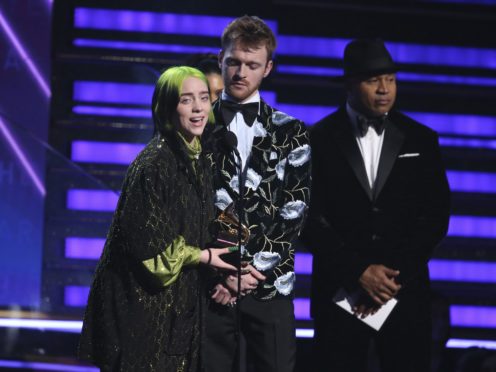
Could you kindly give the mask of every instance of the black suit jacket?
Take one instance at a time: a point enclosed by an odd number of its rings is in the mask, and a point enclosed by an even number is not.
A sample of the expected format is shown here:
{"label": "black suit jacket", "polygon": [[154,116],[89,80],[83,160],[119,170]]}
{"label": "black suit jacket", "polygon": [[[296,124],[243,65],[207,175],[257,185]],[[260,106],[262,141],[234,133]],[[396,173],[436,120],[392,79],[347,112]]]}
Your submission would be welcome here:
{"label": "black suit jacket", "polygon": [[[308,133],[303,122],[271,107],[261,100],[259,114],[254,124],[255,134],[249,160],[247,164],[244,198],[244,222],[250,231],[250,238],[243,253],[245,260],[251,263],[266,276],[266,280],[252,293],[257,299],[268,300],[275,297],[284,298],[292,298],[295,279],[294,266],[294,249],[292,242],[299,234],[302,228],[308,207],[311,171],[310,152]],[[221,115],[221,101],[217,101],[212,108],[217,122],[214,126],[208,126],[204,135],[204,149],[212,153],[214,168],[215,203],[218,214],[233,201],[238,201],[238,178],[234,155],[222,146],[227,127]]]}
{"label": "black suit jacket", "polygon": [[340,286],[352,290],[358,288],[358,279],[370,264],[381,264],[400,271],[400,281],[403,287],[399,294],[399,298],[428,292],[429,285],[428,262],[434,249],[447,232],[449,216],[449,189],[440,155],[437,133],[395,110],[389,113],[376,181],[373,190],[369,186],[363,161],[345,107],[341,107],[338,111],[326,117],[316,124],[311,132],[311,142],[313,162],[313,183],[311,204],[304,237],[313,255],[312,302],[312,314],[325,313],[331,305],[330,300]]}

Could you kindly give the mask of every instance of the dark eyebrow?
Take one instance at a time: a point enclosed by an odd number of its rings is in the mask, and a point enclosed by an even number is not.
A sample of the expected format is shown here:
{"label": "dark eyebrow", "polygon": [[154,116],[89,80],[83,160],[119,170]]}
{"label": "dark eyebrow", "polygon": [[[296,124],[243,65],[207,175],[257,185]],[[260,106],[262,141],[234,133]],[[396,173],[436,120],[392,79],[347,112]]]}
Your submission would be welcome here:
{"label": "dark eyebrow", "polygon": [[[187,93],[181,93],[180,97],[181,95],[181,97],[186,96],[192,96],[195,94],[193,93],[185,92]],[[209,94],[209,92],[207,91],[202,91],[198,94],[202,95],[200,94]]]}

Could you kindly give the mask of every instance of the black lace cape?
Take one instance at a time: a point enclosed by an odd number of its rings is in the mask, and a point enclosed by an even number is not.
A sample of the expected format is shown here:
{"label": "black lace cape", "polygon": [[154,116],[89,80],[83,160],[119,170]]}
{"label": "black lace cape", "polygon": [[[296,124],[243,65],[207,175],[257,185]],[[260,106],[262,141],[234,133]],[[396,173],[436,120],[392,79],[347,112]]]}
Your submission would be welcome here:
{"label": "black lace cape", "polygon": [[209,239],[207,226],[213,215],[213,194],[211,184],[211,164],[203,155],[197,161],[195,173],[183,148],[184,144],[174,135],[165,136],[157,134],[129,167],[102,256],[98,264],[91,289],[85,316],[79,352],[80,357],[91,360],[104,371],[167,371],[171,370],[196,371],[199,363],[201,338],[203,293],[201,271],[198,267],[184,268],[177,281],[164,289],[158,286],[153,277],[144,270],[141,262],[159,254],[179,235],[184,237],[187,244],[204,248],[205,244]]}

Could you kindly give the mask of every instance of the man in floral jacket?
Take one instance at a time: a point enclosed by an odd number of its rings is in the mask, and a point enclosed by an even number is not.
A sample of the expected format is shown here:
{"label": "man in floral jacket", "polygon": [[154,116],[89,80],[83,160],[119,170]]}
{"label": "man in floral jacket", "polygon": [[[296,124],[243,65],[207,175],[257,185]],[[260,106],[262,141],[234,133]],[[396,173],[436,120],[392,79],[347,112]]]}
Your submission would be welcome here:
{"label": "man in floral jacket", "polygon": [[261,98],[258,90],[262,81],[272,70],[272,54],[275,48],[275,38],[269,27],[258,17],[243,16],[229,23],[222,36],[222,48],[219,57],[225,88],[220,99],[213,105],[217,124],[209,130],[217,149],[214,156],[215,174],[216,205],[219,213],[227,208],[230,204],[239,202],[239,173],[236,158],[228,146],[222,146],[227,130],[237,135],[237,149],[240,155],[245,182],[242,192],[243,208],[242,222],[249,228],[250,238],[242,250],[243,260],[249,262],[240,284],[242,297],[239,303],[239,320],[235,308],[224,305],[234,301],[238,287],[236,275],[228,276],[214,288],[206,320],[206,338],[203,364],[207,372],[237,370],[236,348],[239,344],[236,331],[238,320],[247,344],[248,358],[257,371],[272,372],[291,372],[294,368],[296,346],[294,325],[293,290],[295,280],[293,240],[300,234],[309,201],[310,173],[310,153],[309,140],[304,124],[300,121],[269,106]]}

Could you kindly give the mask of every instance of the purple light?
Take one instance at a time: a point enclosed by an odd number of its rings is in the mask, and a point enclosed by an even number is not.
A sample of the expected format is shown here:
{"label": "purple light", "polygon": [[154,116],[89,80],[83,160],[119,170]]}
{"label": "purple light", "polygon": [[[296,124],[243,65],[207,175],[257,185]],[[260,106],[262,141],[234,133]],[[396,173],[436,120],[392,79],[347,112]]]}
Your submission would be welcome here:
{"label": "purple light", "polygon": [[[119,10],[93,9],[91,8],[75,8],[74,25],[77,28],[84,28],[106,30],[162,33],[166,34],[197,35],[215,37],[220,37],[226,25],[234,19],[232,17],[206,16],[160,13],[141,11]],[[267,21],[270,28],[277,34],[277,23],[273,21]]]}
{"label": "purple light", "polygon": [[[491,137],[496,136],[496,118],[471,115],[454,115],[431,113],[411,112],[406,114],[423,124],[428,126],[440,134],[449,135],[468,135],[484,137],[485,136]],[[295,117],[303,121],[308,125],[312,125],[333,112],[337,109],[336,107],[303,105],[283,103],[276,103],[274,106],[279,110]],[[149,109],[127,108],[107,107],[83,105],[78,105],[73,107],[73,112],[82,115],[111,116],[138,118],[151,118],[151,112]],[[447,138],[440,140],[441,144],[448,146],[453,146],[457,145],[465,147],[484,147],[493,148],[494,144],[492,140],[488,141],[472,139],[451,139]]]}
{"label": "purple light", "polygon": [[[496,263],[447,260],[446,260],[434,259],[429,262],[430,280],[439,281],[473,282],[482,283],[496,283]],[[312,255],[304,253],[295,253],[295,273],[302,275],[310,275],[312,272]]]}
{"label": "purple light", "polygon": [[[75,27],[105,30],[111,30],[131,32],[146,32],[217,37],[222,34],[224,28],[233,18],[227,17],[171,14],[140,11],[76,8],[75,13]],[[388,42],[387,46],[395,60],[400,63],[406,63],[485,68],[496,68],[496,50],[489,49],[433,45],[426,45],[392,42]],[[285,55],[305,56],[341,59],[345,46],[350,39],[344,39],[283,35],[277,35],[277,22],[268,21],[269,26],[274,30],[278,39],[278,53]],[[116,47],[117,44],[109,44],[105,47]],[[127,44],[127,47],[133,47],[133,44]],[[136,43],[134,47],[140,47]]]}
{"label": "purple light", "polygon": [[73,189],[67,191],[67,208],[73,210],[97,211],[104,212],[112,212],[114,211],[118,201],[118,195],[115,191],[99,190],[93,190]]}
{"label": "purple light", "polygon": [[77,366],[65,364],[46,363],[38,362],[17,361],[11,360],[0,360],[0,367],[10,368],[15,369],[30,370],[51,371],[74,372],[97,372],[101,370],[95,367],[85,366]]}
{"label": "purple light", "polygon": [[2,12],[0,10],[0,25],[3,28],[4,32],[20,56],[22,61],[25,62],[30,71],[32,75],[38,83],[43,92],[45,93],[46,97],[50,97],[51,93],[48,84],[44,80],[41,74],[24,48],[5,18]]}
{"label": "purple light", "polygon": [[[87,81],[75,81],[73,88],[73,97],[75,101],[120,104],[137,104],[150,105],[155,85],[127,83],[109,82]],[[78,105],[73,108],[73,112],[81,114],[115,115],[122,116],[140,116],[151,117],[150,109],[118,108],[95,106]],[[276,93],[271,91],[261,91],[260,93],[265,101],[273,107],[276,103]]]}
{"label": "purple light", "polygon": [[430,278],[435,281],[448,281],[463,282],[486,283],[496,283],[496,263],[484,262],[466,261],[446,260],[434,259],[429,262]]}
{"label": "purple light", "polygon": [[438,139],[441,146],[450,147],[466,147],[479,148],[496,149],[496,140],[475,139],[455,138],[450,138],[442,137]]}
{"label": "purple light", "polygon": [[450,312],[451,326],[458,327],[495,328],[496,328],[496,307],[480,306],[450,305]]}
{"label": "purple light", "polygon": [[491,49],[434,45],[421,45],[393,42],[387,42],[386,45],[394,60],[399,63],[423,64],[464,67],[486,68],[493,69],[496,67],[496,50]]}
{"label": "purple light", "polygon": [[80,333],[82,328],[82,321],[54,320],[41,319],[11,318],[0,318],[0,327],[14,328],[33,329],[40,329],[46,331],[51,331],[73,333]]}
{"label": "purple light", "polygon": [[312,329],[305,329],[297,328],[295,333],[297,338],[313,338],[314,336],[314,330]]}
{"label": "purple light", "polygon": [[333,77],[342,75],[342,69],[325,67],[303,66],[281,65],[276,65],[276,69],[278,73],[290,74],[301,75],[329,76]]}
{"label": "purple light", "polygon": [[174,53],[184,54],[207,53],[212,53],[216,54],[219,52],[219,48],[200,46],[173,45],[169,44],[163,44],[143,42],[119,41],[87,39],[74,39],[73,44],[78,47],[101,48],[110,49],[127,50]]}
{"label": "purple light", "polygon": [[319,37],[313,37],[289,35],[278,35],[278,42],[277,53],[282,55],[301,56],[317,57],[341,59],[346,45],[351,40],[347,39],[335,39]]}
{"label": "purple light", "polygon": [[102,142],[84,141],[73,141],[71,147],[71,160],[79,162],[101,163],[118,164],[122,164],[129,165],[136,157],[140,151],[144,148],[145,144],[123,143]]}
{"label": "purple light", "polygon": [[492,173],[469,172],[463,171],[448,171],[447,174],[451,190],[457,192],[469,192],[492,193],[496,193],[496,174]]}
{"label": "purple light", "polygon": [[483,86],[496,86],[496,78],[461,76],[439,75],[429,74],[425,74],[406,72],[398,72],[397,75],[400,82],[403,81],[422,82],[448,84],[470,85]]}
{"label": "purple light", "polygon": [[46,192],[43,184],[39,178],[29,162],[23,152],[10,132],[2,119],[0,117],[0,130],[4,136],[10,146],[33,182],[35,186],[43,197],[45,196]]}
{"label": "purple light", "polygon": [[496,218],[471,216],[451,216],[450,221],[448,235],[451,236],[481,238],[493,239],[496,238]]}
{"label": "purple light", "polygon": [[[461,115],[415,112],[406,112],[406,114],[423,124],[442,134],[451,135],[496,136],[496,118],[471,115]],[[318,106],[277,103],[278,109],[304,121],[308,125],[312,125],[325,117],[335,111],[338,107],[326,106]],[[471,147],[481,143],[467,141],[466,144]]]}
{"label": "purple light", "polygon": [[[404,112],[421,123],[428,126],[437,132],[447,135],[462,135],[485,136],[496,137],[496,118],[492,117],[469,115],[460,115],[417,112]],[[312,125],[325,117],[335,111],[338,107],[326,106],[317,106],[277,103],[278,109],[304,121],[308,125]],[[472,142],[468,140],[464,143],[471,147],[482,143]],[[491,146],[487,142],[483,144]],[[450,143],[447,139],[445,143]]]}
{"label": "purple light", "polygon": [[263,100],[268,104],[273,107],[275,107],[277,104],[277,96],[276,92],[270,91],[260,91],[260,94]]}
{"label": "purple light", "polygon": [[[77,81],[74,85],[74,99],[81,101],[88,102],[131,104],[149,104],[153,90],[153,85],[137,84],[129,84],[113,82],[99,82]],[[461,115],[415,112],[408,113],[408,115],[442,134],[447,134],[485,136],[496,136],[496,118],[471,115]],[[263,91],[262,96],[267,102],[278,109],[302,120],[310,125],[318,121],[336,110],[336,107],[326,106],[317,106],[277,103],[277,97],[275,92]],[[104,107],[100,106],[76,105],[73,109],[73,113],[87,115],[136,117],[151,118],[150,109]],[[481,142],[475,139],[442,139],[443,144],[475,147],[494,146],[494,142]]]}
{"label": "purple light", "polygon": [[75,81],[73,89],[73,97],[74,101],[128,104],[137,104],[150,105],[154,89],[154,85],[146,84],[123,83],[111,82],[79,81]]}
{"label": "purple light", "polygon": [[[492,78],[461,76],[440,75],[419,73],[399,72],[397,74],[399,81],[425,82],[432,83],[453,84],[485,86],[496,86],[496,79]],[[342,69],[337,68],[308,66],[277,65],[276,67],[278,73],[301,75],[322,76],[335,77],[343,75]]]}
{"label": "purple light", "polygon": [[123,108],[106,107],[94,106],[78,105],[73,107],[72,111],[77,114],[82,115],[108,116],[124,117],[141,118],[151,118],[151,109]]}
{"label": "purple light", "polygon": [[64,302],[66,306],[77,307],[82,307],[86,306],[89,294],[90,288],[86,286],[66,286],[64,289]]}
{"label": "purple light", "polygon": [[306,298],[295,298],[293,301],[295,318],[298,320],[309,320],[311,319],[310,312],[310,299]]}
{"label": "purple light", "polygon": [[180,15],[139,11],[97,9],[83,8],[76,8],[74,18],[74,27],[81,28],[107,30],[141,32],[154,32],[171,34],[217,36],[221,35],[224,28],[232,18],[220,17],[214,17],[187,15]]}
{"label": "purple light", "polygon": [[65,257],[75,259],[89,259],[96,260],[100,258],[105,243],[105,239],[98,238],[69,237],[65,239]]}
{"label": "purple light", "polygon": [[[387,47],[396,62],[401,63],[437,65],[467,67],[486,68],[494,69],[496,66],[496,50],[489,49],[447,46],[433,45],[424,45],[393,42],[386,42]],[[327,58],[342,59],[346,44],[351,40],[343,39],[286,35],[278,35],[278,54],[296,56],[303,56]]]}
{"label": "purple light", "polygon": [[475,347],[489,349],[496,349],[496,341],[486,340],[461,339],[449,339],[446,344],[446,348],[468,348]]}
{"label": "purple light", "polygon": [[336,107],[322,106],[296,105],[298,104],[287,104],[277,103],[277,109],[288,114],[297,118],[303,121],[308,125],[312,125],[321,119],[330,114],[337,109]]}
{"label": "purple light", "polygon": [[496,118],[494,117],[470,115],[430,113],[418,112],[406,112],[406,114],[411,116],[414,119],[428,126],[439,133],[444,134],[483,136],[488,136],[492,137],[496,136]]}
{"label": "purple light", "polygon": [[307,253],[296,253],[295,256],[295,274],[310,275],[312,272],[312,262],[313,258],[311,254]]}
{"label": "purple light", "polygon": [[54,0],[45,0],[47,6],[49,11],[51,12],[52,11],[53,1]]}

